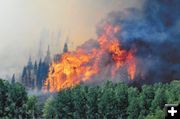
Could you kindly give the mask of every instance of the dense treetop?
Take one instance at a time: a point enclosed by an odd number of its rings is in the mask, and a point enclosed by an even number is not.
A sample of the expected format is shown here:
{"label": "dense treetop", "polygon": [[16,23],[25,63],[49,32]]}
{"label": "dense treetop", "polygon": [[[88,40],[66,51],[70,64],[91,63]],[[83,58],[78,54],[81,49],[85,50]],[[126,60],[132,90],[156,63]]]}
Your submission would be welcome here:
{"label": "dense treetop", "polygon": [[123,83],[116,83],[108,82],[103,85],[99,86],[86,86],[80,85],[73,88],[64,90],[58,93],[58,95],[53,98],[52,96],[46,101],[44,109],[44,116],[49,119],[53,118],[60,119],[64,118],[67,119],[78,119],[80,118],[91,119],[95,118],[100,119],[115,119],[119,118],[126,119],[164,119],[165,114],[164,111],[164,104],[169,103],[180,103],[180,81],[174,81],[169,84],[165,84],[159,83],[152,85],[144,85],[140,88],[129,86]]}
{"label": "dense treetop", "polygon": [[[93,86],[80,85],[67,89],[61,91],[54,95],[49,97],[46,101],[44,105],[40,111],[39,106],[40,102],[38,102],[38,98],[34,96],[28,96],[26,90],[22,85],[18,83],[14,83],[10,84],[9,82],[0,79],[0,119],[17,119],[21,118],[26,119],[38,118],[57,119],[119,119],[164,119],[165,114],[164,111],[164,104],[169,103],[180,103],[180,81],[173,81],[167,84],[157,83],[153,85],[144,85],[139,88],[131,86],[121,82],[117,83],[113,83],[109,81],[101,85]],[[41,111],[43,111],[43,115],[41,115]]]}
{"label": "dense treetop", "polygon": [[25,87],[24,87],[19,83],[15,83],[15,82],[11,84],[7,81],[3,80],[0,79],[0,119],[19,119],[21,118],[26,119],[30,119],[34,118],[38,116],[40,111],[39,112],[37,104],[37,100],[35,96],[27,96],[27,91],[26,93]]}

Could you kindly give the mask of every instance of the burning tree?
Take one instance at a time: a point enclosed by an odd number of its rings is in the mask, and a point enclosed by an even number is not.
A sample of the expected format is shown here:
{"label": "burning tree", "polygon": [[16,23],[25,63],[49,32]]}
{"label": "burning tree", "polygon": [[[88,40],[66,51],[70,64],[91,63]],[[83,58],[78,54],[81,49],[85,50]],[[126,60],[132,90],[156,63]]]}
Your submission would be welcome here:
{"label": "burning tree", "polygon": [[[47,86],[49,85],[50,89],[50,92],[57,91],[61,90],[65,88],[71,87],[82,82],[101,82],[106,79],[123,80],[127,81],[137,79],[138,84],[152,84],[156,82],[169,82],[173,80],[180,80],[180,58],[179,47],[180,43],[179,36],[179,21],[180,17],[177,11],[180,11],[179,2],[178,0],[158,0],[154,1],[146,0],[142,5],[142,9],[134,8],[129,8],[125,10],[121,11],[115,12],[110,13],[105,20],[105,24],[100,25],[100,29],[98,29],[98,36],[97,40],[93,41],[88,41],[84,44],[79,47],[75,51],[63,53],[57,62],[53,62],[49,70],[48,77],[44,84],[45,89],[48,90]],[[94,43],[94,46],[88,46]],[[158,9],[154,9],[155,6]]]}
{"label": "burning tree", "polygon": [[48,90],[48,87],[50,92],[59,91],[65,88],[68,88],[83,82],[94,80],[98,79],[97,78],[97,77],[102,79],[100,80],[105,80],[105,78],[115,78],[113,79],[120,78],[117,72],[120,72],[121,68],[126,68],[127,74],[128,79],[133,80],[135,76],[136,70],[136,62],[133,53],[133,51],[123,49],[119,40],[116,36],[116,32],[117,34],[120,30],[120,26],[114,26],[110,24],[105,24],[107,25],[104,25],[103,31],[99,36],[96,42],[98,45],[98,47],[92,47],[91,49],[87,50],[79,47],[76,51],[69,52],[65,52],[61,57],[58,62],[53,62],[51,66],[50,67],[49,73],[44,85],[45,90]]}

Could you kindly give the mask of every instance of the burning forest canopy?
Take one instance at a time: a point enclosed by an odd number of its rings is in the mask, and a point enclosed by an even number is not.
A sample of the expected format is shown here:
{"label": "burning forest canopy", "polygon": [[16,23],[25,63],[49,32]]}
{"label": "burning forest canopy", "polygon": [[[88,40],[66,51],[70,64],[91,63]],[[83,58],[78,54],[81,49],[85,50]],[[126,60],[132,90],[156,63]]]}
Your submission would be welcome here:
{"label": "burning forest canopy", "polygon": [[144,3],[143,9],[141,10],[133,8],[126,9],[125,11],[115,12],[110,13],[107,18],[102,21],[97,27],[97,40],[90,40],[80,46],[74,51],[68,52],[61,55],[60,59],[56,62],[52,62],[49,70],[48,77],[44,84],[44,90],[52,92],[61,90],[65,88],[68,88],[83,82],[84,83],[90,82],[93,83],[102,82],[105,80],[109,79],[113,81],[124,81],[130,83],[134,83],[138,84],[160,82],[169,82],[172,80],[180,80],[180,51],[179,47],[180,43],[180,33],[178,29],[180,25],[180,19],[178,13],[180,10],[180,2],[177,0],[158,0],[154,1],[146,0]]}

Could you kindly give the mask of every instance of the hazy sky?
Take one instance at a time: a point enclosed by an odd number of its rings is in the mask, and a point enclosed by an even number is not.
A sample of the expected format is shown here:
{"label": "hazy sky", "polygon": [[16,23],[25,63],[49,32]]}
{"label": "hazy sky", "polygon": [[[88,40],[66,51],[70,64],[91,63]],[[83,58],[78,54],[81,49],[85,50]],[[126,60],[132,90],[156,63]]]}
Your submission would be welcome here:
{"label": "hazy sky", "polygon": [[[13,72],[17,73],[21,71],[23,66],[26,64],[30,54],[35,60],[37,58],[39,42],[44,42],[45,46],[41,48],[45,52],[48,44],[54,44],[61,49],[68,36],[69,39],[70,49],[74,49],[76,46],[81,44],[85,41],[96,36],[95,34],[96,30],[95,27],[98,22],[106,16],[109,12],[119,10],[133,6],[139,6],[138,0],[0,0],[0,77],[4,78],[8,76],[11,76]],[[55,42],[54,38],[55,39],[60,39],[60,42]],[[52,49],[58,49],[51,46],[52,51],[58,51]]]}

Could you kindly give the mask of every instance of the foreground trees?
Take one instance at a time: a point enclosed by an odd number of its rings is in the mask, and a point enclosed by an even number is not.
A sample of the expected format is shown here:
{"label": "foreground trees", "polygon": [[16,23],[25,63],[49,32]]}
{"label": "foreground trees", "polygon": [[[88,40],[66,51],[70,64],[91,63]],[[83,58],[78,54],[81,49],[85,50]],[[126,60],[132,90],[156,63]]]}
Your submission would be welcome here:
{"label": "foreground trees", "polygon": [[41,110],[43,110],[43,116],[48,119],[110,119],[164,119],[164,103],[180,103],[180,81],[174,81],[169,84],[164,84],[160,83],[152,85],[144,85],[140,88],[129,86],[123,83],[116,83],[108,82],[102,85],[96,86],[89,86],[79,85],[70,89],[67,89],[60,92],[55,96],[47,99],[43,109],[39,109],[39,104],[35,96],[27,96],[27,93],[25,89],[21,84],[17,83],[10,84],[6,81],[0,80],[0,119],[25,119],[42,118]]}
{"label": "foreground trees", "polygon": [[140,90],[135,87],[129,87],[123,83],[114,84],[111,82],[107,82],[106,84],[99,86],[77,86],[71,89],[67,89],[62,91],[58,93],[58,95],[53,98],[52,97],[47,100],[45,104],[44,111],[44,116],[49,119],[70,118],[77,119],[82,118],[93,119],[91,118],[110,119],[108,118],[115,119],[119,118],[126,119],[133,119],[131,118],[140,119],[163,119],[165,115],[164,114],[164,103],[180,103],[180,81],[174,81],[169,84],[162,84],[160,83],[152,85],[143,85]]}
{"label": "foreground trees", "polygon": [[34,118],[38,116],[37,105],[37,101],[36,97],[28,97],[25,89],[21,84],[17,83],[15,83],[11,84],[6,81],[0,79],[0,118],[3,119],[11,119],[18,118],[16,119],[23,118]]}

